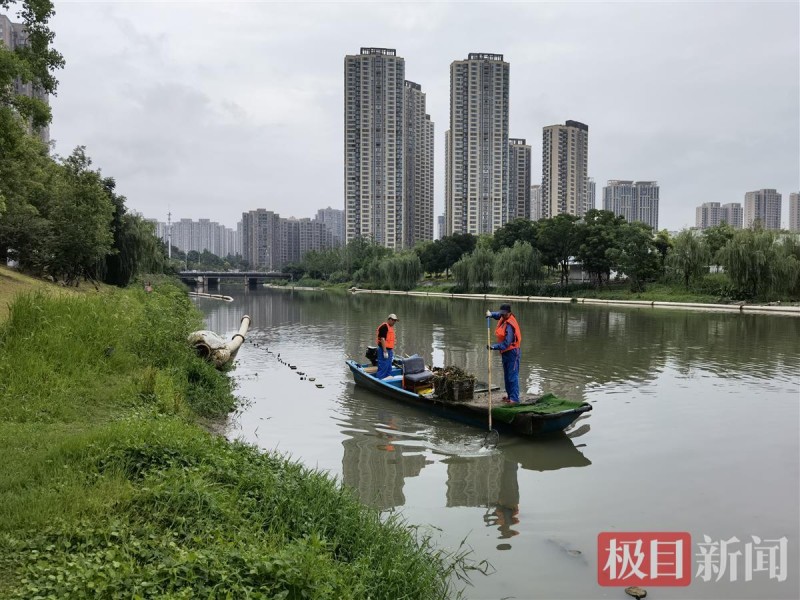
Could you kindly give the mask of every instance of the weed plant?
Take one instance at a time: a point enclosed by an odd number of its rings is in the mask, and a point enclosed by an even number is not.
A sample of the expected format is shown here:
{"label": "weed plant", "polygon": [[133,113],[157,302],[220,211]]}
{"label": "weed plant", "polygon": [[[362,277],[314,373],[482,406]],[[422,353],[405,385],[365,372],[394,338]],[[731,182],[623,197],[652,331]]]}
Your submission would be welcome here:
{"label": "weed plant", "polygon": [[0,481],[0,598],[388,598],[447,598],[453,593],[450,582],[467,567],[463,555],[447,555],[435,550],[427,539],[393,518],[382,520],[378,512],[364,507],[350,491],[323,474],[276,455],[216,437],[196,425],[197,416],[223,416],[235,406],[228,377],[196,357],[185,342],[188,333],[203,326],[200,317],[180,287],[159,280],[153,293],[134,288],[91,297],[49,297],[38,293],[17,298],[0,333]]}

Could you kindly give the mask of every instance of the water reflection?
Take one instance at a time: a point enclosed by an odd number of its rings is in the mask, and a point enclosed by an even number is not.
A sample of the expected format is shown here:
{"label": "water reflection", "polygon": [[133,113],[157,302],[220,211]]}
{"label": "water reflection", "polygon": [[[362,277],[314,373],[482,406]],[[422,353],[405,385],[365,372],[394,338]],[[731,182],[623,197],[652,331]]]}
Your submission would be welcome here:
{"label": "water reflection", "polygon": [[[344,483],[354,489],[362,501],[383,510],[403,506],[406,500],[403,490],[406,478],[417,477],[425,466],[433,463],[436,456],[448,467],[444,503],[446,507],[482,507],[486,509],[485,521],[488,526],[497,527],[503,539],[517,534],[512,526],[517,522],[520,503],[518,469],[540,472],[591,465],[590,461],[566,433],[540,440],[504,438],[495,450],[487,452],[480,447],[481,432],[429,415],[423,411],[391,401],[354,386],[342,401],[345,416],[339,424],[346,437],[342,442],[344,449],[342,469]],[[588,424],[573,428],[570,434],[579,437],[588,431]]]}
{"label": "water reflection", "polygon": [[[468,506],[484,507],[486,511],[483,518],[487,527],[497,528],[500,540],[510,538],[520,533],[513,527],[519,523],[519,514],[521,502],[518,479],[518,470],[545,471],[587,466],[591,463],[567,435],[562,434],[542,440],[520,440],[512,438],[500,444],[495,452],[485,457],[473,458],[452,457],[447,459],[447,507]],[[498,549],[509,549],[511,544],[502,544]]]}

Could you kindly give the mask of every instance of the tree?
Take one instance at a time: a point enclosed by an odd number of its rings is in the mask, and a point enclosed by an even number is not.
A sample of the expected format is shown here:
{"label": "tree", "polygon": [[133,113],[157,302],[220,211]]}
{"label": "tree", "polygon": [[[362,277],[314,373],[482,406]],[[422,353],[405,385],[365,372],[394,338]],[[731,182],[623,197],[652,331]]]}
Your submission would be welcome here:
{"label": "tree", "polygon": [[510,248],[514,246],[517,241],[528,242],[532,247],[536,247],[537,235],[537,224],[528,219],[521,218],[510,221],[494,232],[492,244],[492,248],[495,252],[499,252],[504,248]]}
{"label": "tree", "polygon": [[495,256],[491,249],[484,247],[477,247],[467,259],[469,270],[469,279],[472,285],[475,286],[478,292],[485,293],[489,291],[492,279],[492,275]]}
{"label": "tree", "polygon": [[385,282],[390,289],[399,290],[410,290],[416,286],[423,273],[422,267],[419,258],[415,252],[411,251],[407,251],[383,259],[380,264],[383,282]]}
{"label": "tree", "polygon": [[718,253],[719,261],[732,281],[735,291],[743,297],[758,300],[770,300],[790,292],[800,275],[800,263],[794,255],[787,251],[786,246],[776,241],[776,237],[770,230],[737,230],[733,237]]}
{"label": "tree", "polygon": [[49,219],[52,230],[48,270],[54,277],[63,277],[69,283],[78,284],[78,277],[90,275],[112,250],[113,238],[111,228],[114,208],[103,186],[100,172],[90,169],[91,162],[83,147],[77,147],[70,156],[61,161],[61,182],[56,188],[56,197]]}
{"label": "tree", "polygon": [[440,241],[442,242],[441,261],[442,271],[446,271],[465,254],[473,252],[477,243],[477,238],[470,234],[454,234],[454,235],[443,237]]}
{"label": "tree", "polygon": [[610,272],[614,266],[609,250],[616,248],[620,228],[626,222],[624,217],[616,215],[610,211],[591,209],[584,216],[583,222],[577,225],[579,243],[576,255],[578,259],[582,261],[584,269],[594,278],[598,287],[602,287],[604,275],[607,281],[610,277]]}
{"label": "tree", "polygon": [[64,59],[60,54],[50,47],[55,35],[48,27],[49,19],[54,15],[53,3],[48,0],[27,0],[20,2],[9,0],[0,0],[0,7],[8,11],[12,5],[21,5],[17,16],[22,19],[27,38],[26,45],[11,50],[0,44],[0,111],[10,111],[20,116],[25,123],[30,123],[36,130],[44,127],[51,122],[51,113],[49,105],[44,99],[37,97],[32,98],[15,92],[14,82],[18,81],[24,84],[31,83],[34,89],[46,94],[55,96],[58,83],[53,73],[57,69],[64,68]]}
{"label": "tree", "polygon": [[139,215],[128,213],[125,204],[126,197],[116,194],[116,182],[112,177],[102,179],[102,187],[114,210],[111,225],[113,241],[111,252],[96,266],[94,276],[106,283],[119,286],[127,286],[137,274],[161,272],[166,268],[166,249],[163,243],[157,238],[154,226]]}
{"label": "tree", "polygon": [[661,229],[656,235],[654,242],[655,247],[659,253],[660,272],[662,275],[665,273],[667,256],[670,250],[673,246],[673,242],[669,233],[666,229]]}
{"label": "tree", "polygon": [[539,233],[537,241],[537,248],[542,254],[543,263],[548,266],[560,269],[560,282],[563,287],[569,279],[569,260],[577,253],[578,243],[577,216],[566,214],[561,214],[551,218],[538,221]]}
{"label": "tree", "polygon": [[496,279],[507,294],[522,294],[526,293],[530,284],[541,277],[541,253],[528,242],[517,241],[511,248],[505,248],[496,256],[495,267]]}
{"label": "tree", "polygon": [[471,278],[470,257],[464,256],[454,263],[451,268],[455,283],[458,289],[463,292],[470,292],[472,284]]}
{"label": "tree", "polygon": [[719,252],[734,236],[735,231],[728,223],[724,222],[717,226],[707,228],[702,232],[705,239],[709,253],[709,259],[716,267],[721,264],[717,256]]}
{"label": "tree", "polygon": [[684,230],[674,238],[673,246],[667,258],[667,266],[680,275],[685,287],[689,290],[690,282],[698,278],[708,271],[708,266],[711,255],[706,239],[696,235],[690,230]]}
{"label": "tree", "polygon": [[648,225],[639,222],[621,224],[616,234],[616,246],[608,250],[609,259],[628,277],[631,291],[636,292],[641,292],[645,290],[645,282],[654,280],[660,271],[661,259],[652,234],[652,228]]}
{"label": "tree", "polygon": [[14,249],[13,258],[26,268],[34,272],[43,272],[46,261],[46,245],[49,241],[50,230],[47,218],[54,195],[51,186],[59,177],[59,171],[48,155],[47,147],[38,139],[27,134],[23,123],[11,109],[0,106],[0,194],[4,199],[4,208],[0,215],[0,263],[5,264],[9,249]]}
{"label": "tree", "polygon": [[344,248],[341,255],[341,268],[355,280],[365,281],[364,276],[370,265],[384,257],[389,255],[392,251],[389,249],[379,245],[369,238],[360,236],[352,239]]}

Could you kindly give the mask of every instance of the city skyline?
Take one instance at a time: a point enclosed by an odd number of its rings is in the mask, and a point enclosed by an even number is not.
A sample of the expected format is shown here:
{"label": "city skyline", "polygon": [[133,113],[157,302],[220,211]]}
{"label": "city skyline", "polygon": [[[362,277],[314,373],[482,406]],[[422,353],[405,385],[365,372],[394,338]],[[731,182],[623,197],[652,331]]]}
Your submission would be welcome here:
{"label": "city skyline", "polygon": [[[300,5],[240,5],[219,7],[213,43],[206,43],[204,11],[192,6],[58,4],[53,24],[56,48],[65,54],[66,69],[55,74],[61,83],[58,96],[51,99],[54,114],[51,135],[61,156],[82,143],[105,175],[114,177],[133,210],[164,221],[167,204],[177,215],[209,218],[232,227],[240,213],[255,205],[310,218],[320,205],[342,207],[341,57],[361,46],[393,47],[405,58],[410,78],[425,89],[430,120],[440,124],[435,133],[434,215],[444,213],[444,132],[449,119],[449,64],[476,50],[502,53],[513,69],[509,130],[513,136],[535,141],[543,127],[575,118],[592,127],[589,176],[600,182],[623,177],[658,181],[662,189],[660,227],[674,230],[693,226],[696,206],[704,202],[737,202],[751,189],[774,188],[786,198],[798,189],[798,39],[798,6],[794,4],[677,5],[657,4],[628,5],[564,4],[432,6]],[[626,78],[652,93],[635,95],[608,79],[608,68],[625,65]],[[101,39],[91,44],[79,33],[89,24]],[[533,186],[542,148],[532,143]],[[298,40],[301,25],[315,41]],[[656,23],[655,27],[637,28],[638,21]],[[780,223],[788,227],[787,202]],[[564,42],[563,27],[575,32]],[[676,37],[682,40],[680,52],[673,50]]]}

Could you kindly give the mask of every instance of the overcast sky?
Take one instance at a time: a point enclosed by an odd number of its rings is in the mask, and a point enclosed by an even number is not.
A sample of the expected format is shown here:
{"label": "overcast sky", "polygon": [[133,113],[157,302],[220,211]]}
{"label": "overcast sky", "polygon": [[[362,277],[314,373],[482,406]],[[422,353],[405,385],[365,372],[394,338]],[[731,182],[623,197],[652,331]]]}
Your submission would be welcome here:
{"label": "overcast sky", "polygon": [[745,191],[773,187],[783,194],[783,225],[788,226],[788,193],[800,190],[800,4],[792,2],[535,3],[218,3],[56,2],[55,46],[66,58],[57,98],[52,99],[54,119],[50,134],[62,156],[81,143],[106,176],[114,176],[130,207],[151,218],[209,218],[234,228],[243,211],[266,207],[284,216],[309,217],[325,206],[343,208],[343,59],[363,46],[392,47],[406,60],[406,78],[422,85],[435,128],[435,214],[443,213],[444,132],[449,126],[449,64],[474,52],[501,53],[510,64],[510,134],[532,144],[533,182],[541,180],[541,127],[573,119],[589,124],[589,174],[597,181],[597,205],[602,209],[602,187],[608,179],[658,180],[660,187],[660,227],[674,230],[694,225],[695,207],[704,201],[743,202]]}

